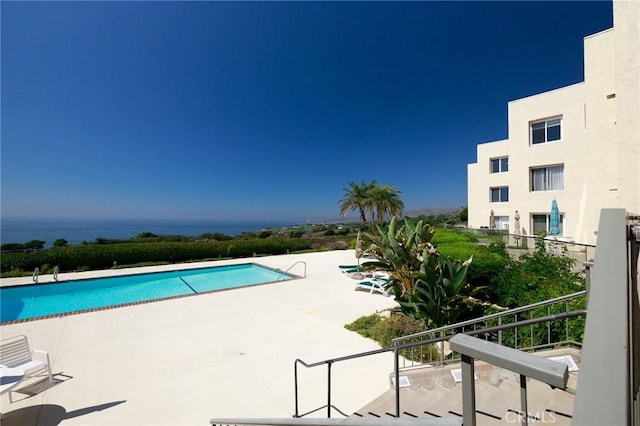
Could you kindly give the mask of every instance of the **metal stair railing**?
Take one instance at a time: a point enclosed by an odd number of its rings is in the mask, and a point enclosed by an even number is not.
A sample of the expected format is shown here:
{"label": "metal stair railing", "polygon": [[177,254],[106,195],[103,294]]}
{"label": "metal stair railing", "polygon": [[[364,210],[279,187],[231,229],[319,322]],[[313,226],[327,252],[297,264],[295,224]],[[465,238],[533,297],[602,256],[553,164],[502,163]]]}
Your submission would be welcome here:
{"label": "metal stair railing", "polygon": [[[484,334],[484,338],[495,343],[519,349],[539,349],[560,345],[581,347],[582,342],[571,340],[569,318],[564,319],[564,339],[553,339],[552,326],[548,321],[545,331],[546,339],[536,338],[536,331],[540,332],[533,323],[528,325],[528,335],[523,336],[518,334],[519,327],[513,327],[512,341],[508,343],[501,329],[495,334],[483,332],[479,329],[486,329],[490,327],[516,323],[525,319],[532,319],[552,315],[559,311],[566,312],[576,309],[582,309],[586,307],[587,291],[583,290],[578,292],[536,303],[445,326],[393,339],[391,343],[395,346],[401,346],[409,343],[438,338],[450,337],[457,333],[474,334]],[[416,367],[425,364],[442,364],[459,360],[455,359],[446,360],[444,345],[440,344],[436,351],[432,346],[418,345],[408,353],[404,353],[401,369]],[[570,303],[576,305],[571,307]]]}
{"label": "metal stair railing", "polygon": [[475,360],[481,360],[493,365],[519,374],[520,378],[521,402],[521,421],[524,426],[528,425],[529,412],[527,405],[527,378],[531,378],[550,385],[555,388],[565,389],[569,374],[567,365],[543,358],[524,352],[458,333],[449,340],[452,349],[461,354],[462,360],[461,365],[463,409],[463,425],[468,426],[476,426],[476,406],[475,395],[474,364]]}
{"label": "metal stair railing", "polygon": [[[401,351],[424,345],[432,344],[446,341],[454,336],[447,335],[400,345],[329,359],[313,363],[307,363],[299,359],[294,360],[294,387],[295,411],[294,418],[300,418],[327,408],[327,418],[331,418],[332,408],[341,414],[346,417],[347,415],[333,405],[332,400],[331,384],[332,376],[331,368],[333,364],[341,362],[389,352],[394,352],[395,417],[400,419],[400,371],[399,362]],[[299,364],[307,368],[312,368],[324,365],[327,365],[327,403],[320,407],[314,409],[303,414],[299,412],[298,366]],[[469,335],[481,335],[488,334],[516,327],[526,326],[565,319],[586,316],[587,311],[583,309],[543,317],[524,320],[515,323],[503,324],[478,330],[474,330],[458,333]],[[234,424],[242,424],[240,421]]]}

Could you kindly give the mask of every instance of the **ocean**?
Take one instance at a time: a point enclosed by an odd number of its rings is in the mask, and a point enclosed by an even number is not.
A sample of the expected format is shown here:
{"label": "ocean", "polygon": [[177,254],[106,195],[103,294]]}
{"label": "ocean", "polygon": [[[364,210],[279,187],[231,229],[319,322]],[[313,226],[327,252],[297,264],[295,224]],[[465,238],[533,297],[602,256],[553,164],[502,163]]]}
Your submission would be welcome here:
{"label": "ocean", "polygon": [[0,223],[0,244],[24,243],[34,240],[45,241],[45,247],[51,247],[54,241],[58,239],[65,239],[70,244],[79,244],[84,241],[93,242],[96,238],[117,239],[129,239],[143,232],[151,232],[158,235],[172,235],[197,236],[207,233],[221,233],[226,235],[233,236],[246,232],[260,231],[265,228],[295,226],[296,223],[259,221],[184,220],[112,219],[24,218],[1,218]]}

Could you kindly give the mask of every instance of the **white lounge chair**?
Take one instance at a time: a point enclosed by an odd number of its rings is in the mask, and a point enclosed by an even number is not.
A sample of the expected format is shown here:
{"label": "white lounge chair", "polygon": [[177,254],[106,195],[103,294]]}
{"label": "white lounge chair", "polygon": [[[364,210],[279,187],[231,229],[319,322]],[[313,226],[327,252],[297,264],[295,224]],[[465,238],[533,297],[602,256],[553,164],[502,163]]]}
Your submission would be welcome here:
{"label": "white lounge chair", "polygon": [[348,277],[356,279],[362,279],[366,278],[368,279],[373,278],[380,279],[384,279],[389,280],[389,274],[385,272],[373,270],[366,270],[359,268],[361,269],[357,269],[343,270],[343,271]]}
{"label": "white lounge chair", "polygon": [[389,281],[390,277],[390,276],[387,272],[381,271],[373,271],[373,277],[376,279]]}
{"label": "white lounge chair", "polygon": [[376,277],[362,280],[356,282],[354,290],[363,289],[368,290],[371,294],[375,292],[388,296],[390,295],[389,290],[390,290],[389,285],[390,283],[388,279],[374,278]]}
{"label": "white lounge chair", "polygon": [[[10,368],[15,371],[18,370],[22,371],[24,375],[21,380],[36,376],[42,373],[46,372],[50,384],[53,380],[48,352],[41,350],[30,350],[27,337],[22,335],[12,337],[7,338],[0,340],[0,368]],[[11,390],[9,390],[9,402],[12,402]],[[38,359],[34,359],[34,355],[38,355]]]}

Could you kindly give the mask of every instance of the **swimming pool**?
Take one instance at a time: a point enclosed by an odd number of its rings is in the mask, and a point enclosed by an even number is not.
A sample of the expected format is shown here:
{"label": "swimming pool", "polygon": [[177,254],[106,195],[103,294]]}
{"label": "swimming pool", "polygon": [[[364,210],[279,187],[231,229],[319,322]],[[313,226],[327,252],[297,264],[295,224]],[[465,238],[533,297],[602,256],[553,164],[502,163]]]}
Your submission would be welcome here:
{"label": "swimming pool", "polygon": [[101,309],[198,294],[292,279],[295,276],[255,264],[251,263],[237,265],[122,276],[0,288],[0,323],[64,315]]}

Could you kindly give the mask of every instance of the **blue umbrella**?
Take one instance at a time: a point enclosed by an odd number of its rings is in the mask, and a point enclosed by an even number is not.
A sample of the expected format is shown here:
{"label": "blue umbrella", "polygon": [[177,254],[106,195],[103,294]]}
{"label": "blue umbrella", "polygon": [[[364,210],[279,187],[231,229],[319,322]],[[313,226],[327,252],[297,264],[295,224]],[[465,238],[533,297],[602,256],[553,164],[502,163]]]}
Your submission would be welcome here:
{"label": "blue umbrella", "polygon": [[551,209],[549,229],[549,235],[555,236],[560,234],[559,223],[560,225],[560,213],[555,197],[552,201],[552,205]]}

